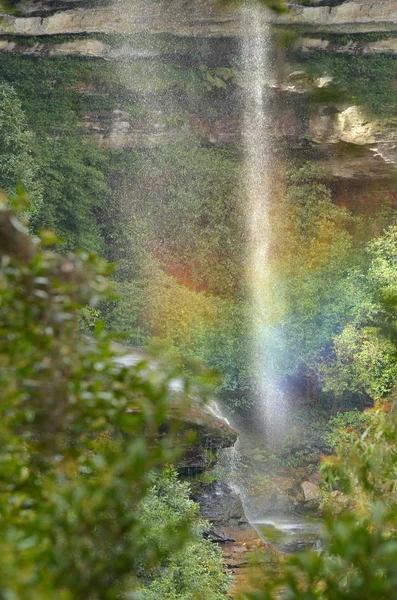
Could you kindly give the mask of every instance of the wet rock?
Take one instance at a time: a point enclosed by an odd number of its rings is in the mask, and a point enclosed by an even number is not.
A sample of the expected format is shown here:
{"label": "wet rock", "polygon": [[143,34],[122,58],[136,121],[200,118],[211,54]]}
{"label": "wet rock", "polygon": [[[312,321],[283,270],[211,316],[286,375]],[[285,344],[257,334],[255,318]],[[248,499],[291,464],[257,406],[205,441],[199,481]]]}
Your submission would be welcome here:
{"label": "wet rock", "polygon": [[279,549],[282,552],[288,554],[293,554],[318,547],[320,544],[318,537],[310,535],[312,536],[308,536],[296,539],[288,543],[281,545]]}
{"label": "wet rock", "polygon": [[240,568],[249,565],[253,556],[258,555],[259,552],[263,553],[264,552],[269,553],[276,558],[277,554],[272,545],[261,541],[259,537],[255,539],[249,542],[233,542],[226,544],[223,550],[226,566],[230,568]]}
{"label": "wet rock", "polygon": [[[179,472],[185,476],[194,476],[204,472],[217,461],[217,452],[221,449],[233,446],[237,440],[238,435],[228,422],[219,415],[208,405],[201,405],[194,401],[187,410],[175,403],[170,409],[168,417],[168,427],[172,427],[176,434],[178,444],[185,449],[177,464]],[[226,501],[228,494],[215,494],[217,498],[224,497],[224,502],[222,506],[226,508]],[[230,498],[228,514],[232,510]]]}
{"label": "wet rock", "polygon": [[[177,447],[183,450],[177,464],[178,469],[184,476],[195,475],[207,470],[208,466],[216,461],[217,453],[220,449],[233,446],[237,440],[239,434],[222,415],[214,401],[203,403],[195,393],[193,388],[190,397],[185,394],[183,383],[176,377],[168,383],[168,388],[171,393],[166,420],[162,427],[161,433],[171,429],[175,436],[175,442]],[[155,370],[162,366],[159,361],[140,349],[129,348],[120,344],[113,344],[114,350],[121,355],[115,360],[126,367],[134,365],[143,360],[147,361],[149,369]],[[133,412],[133,407],[128,412]]]}
{"label": "wet rock", "polygon": [[211,526],[208,535],[214,542],[225,543],[231,540],[236,541],[245,542],[259,538],[257,532],[251,527],[245,514],[239,494],[226,483],[214,482],[213,483],[201,486],[200,490],[194,494],[193,498],[200,506],[200,512],[201,516],[210,522]]}
{"label": "wet rock", "polygon": [[247,522],[240,497],[238,493],[225,483],[216,482],[202,486],[199,494],[194,498],[200,504],[202,516],[206,519],[213,523]]}

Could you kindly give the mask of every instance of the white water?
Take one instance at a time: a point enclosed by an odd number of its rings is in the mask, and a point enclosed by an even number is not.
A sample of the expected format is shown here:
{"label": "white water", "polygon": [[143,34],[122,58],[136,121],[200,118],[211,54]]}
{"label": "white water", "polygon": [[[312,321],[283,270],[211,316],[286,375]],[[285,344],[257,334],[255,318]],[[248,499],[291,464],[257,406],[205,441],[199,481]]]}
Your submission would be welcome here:
{"label": "white water", "polygon": [[248,286],[251,299],[252,321],[252,360],[257,398],[266,441],[271,447],[276,447],[286,434],[287,401],[281,391],[274,372],[274,366],[283,348],[282,336],[277,327],[277,274],[272,268],[270,251],[271,225],[272,176],[273,176],[270,127],[272,123],[271,90],[274,84],[274,69],[272,63],[272,39],[268,12],[260,4],[250,4],[243,7],[241,20],[242,34],[242,60],[244,95],[243,114],[244,179],[246,202],[246,218],[249,237]]}

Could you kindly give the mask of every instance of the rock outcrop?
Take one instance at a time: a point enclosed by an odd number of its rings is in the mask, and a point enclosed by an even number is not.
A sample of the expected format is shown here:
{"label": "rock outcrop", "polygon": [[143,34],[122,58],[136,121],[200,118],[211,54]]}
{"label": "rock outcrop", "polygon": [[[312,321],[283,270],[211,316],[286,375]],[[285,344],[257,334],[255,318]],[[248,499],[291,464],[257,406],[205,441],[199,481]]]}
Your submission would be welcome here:
{"label": "rock outcrop", "polygon": [[[113,0],[96,6],[87,0],[45,1],[21,0],[16,6],[18,14],[3,13],[0,25],[0,52],[53,58],[66,56],[101,61],[116,61],[120,64],[172,64],[182,70],[188,66],[200,67],[198,56],[204,57],[203,47],[212,48],[202,61],[214,68],[234,65],[238,51],[238,39],[243,31],[237,8],[214,0],[182,1]],[[326,102],[310,104],[312,89],[325,89],[333,81],[325,74],[313,82],[302,70],[295,70],[278,83],[273,104],[281,109],[275,119],[274,136],[281,155],[292,153],[308,156],[324,166],[332,180],[387,180],[394,175],[394,165],[397,160],[397,137],[395,123],[384,123],[366,116],[359,106],[347,103]],[[272,18],[276,25],[297,27],[307,33],[295,42],[294,48],[297,53],[324,52],[342,55],[376,56],[380,54],[397,55],[397,40],[393,34],[397,29],[397,6],[394,0],[312,0],[310,7],[289,2],[289,14]],[[84,129],[101,147],[111,150],[126,148],[151,148],[167,142],[173,143],[191,136],[206,145],[235,145],[240,143],[241,131],[239,99],[244,92],[237,86],[237,92],[230,93],[226,107],[220,101],[214,116],[197,104],[193,105],[179,92],[178,100],[185,112],[183,123],[154,114],[147,120],[133,117],[129,110],[115,99],[115,109],[98,113],[87,111],[83,120]],[[175,41],[173,52],[156,44],[136,43],[137,34],[155,38],[160,34],[173,34]],[[133,102],[164,107],[163,98],[151,99],[149,90],[132,89],[128,92],[135,97]],[[346,40],[330,35],[336,32],[358,33],[388,31],[387,37],[373,39],[358,35]],[[181,40],[194,40],[197,47],[181,47]],[[83,95],[98,95],[98,90],[81,90]]]}
{"label": "rock outcrop", "polygon": [[320,503],[322,498],[321,490],[319,486],[313,483],[305,480],[302,484],[303,495],[306,502]]}
{"label": "rock outcrop", "polygon": [[[167,417],[163,427],[173,432],[176,437],[178,447],[184,449],[178,460],[177,467],[181,474],[185,476],[194,476],[205,471],[216,461],[218,450],[231,447],[237,442],[238,433],[222,415],[214,401],[203,403],[194,393],[187,399],[181,381],[177,378],[169,381],[169,388],[172,394],[168,408]],[[120,344],[113,344],[115,351],[120,353],[120,357],[115,360],[126,367],[145,361],[150,369],[154,371],[159,368],[158,360],[151,357],[141,349],[129,348]]]}
{"label": "rock outcrop", "polygon": [[202,516],[211,523],[211,529],[209,535],[213,540],[222,543],[240,541],[246,541],[257,539],[258,535],[255,530],[251,527],[245,515],[241,500],[240,495],[227,484],[219,482],[213,482],[213,483],[202,486],[194,499],[200,504]]}
{"label": "rock outcrop", "polygon": [[314,1],[312,6],[305,6],[289,3],[290,13],[286,16],[278,17],[275,21],[284,25],[294,24],[341,32],[397,31],[397,6],[394,0],[354,0],[345,0],[341,2],[325,2],[318,6]]}
{"label": "rock outcrop", "polygon": [[218,450],[233,446],[237,440],[238,435],[235,429],[215,411],[211,405],[201,405],[194,400],[186,411],[177,404],[170,407],[168,422],[175,432],[180,445],[185,448],[182,456],[178,461],[178,469],[181,474],[188,477],[195,476],[204,472],[216,462]]}
{"label": "rock outcrop", "polygon": [[[241,35],[241,27],[238,16],[238,11],[232,4],[226,5],[216,0],[172,0],[168,2],[160,2],[140,0],[117,0],[112,3],[94,8],[85,7],[81,3],[71,2],[72,8],[65,10],[60,2],[60,9],[54,12],[54,5],[20,2],[18,6],[23,16],[4,14],[0,27],[0,34],[10,34],[28,36],[44,36],[64,34],[83,34],[94,33],[133,34],[151,31],[181,35],[227,37]],[[336,5],[306,6],[289,3],[290,12],[286,16],[272,17],[275,22],[282,25],[300,25],[335,31],[352,32],[397,31],[397,7],[394,0],[386,0],[375,2],[371,0],[347,0]]]}
{"label": "rock outcrop", "polygon": [[[11,34],[25,36],[45,36],[65,34],[83,34],[100,33],[130,35],[141,33],[167,33],[192,36],[225,36],[238,35],[240,28],[236,8],[225,6],[215,0],[205,0],[201,2],[177,0],[162,2],[139,0],[117,0],[109,5],[95,8],[74,8],[67,10],[61,10],[42,16],[16,16],[5,13],[0,24],[0,34]],[[20,8],[26,14],[25,4],[21,1]]]}
{"label": "rock outcrop", "polygon": [[305,54],[318,51],[337,54],[338,55],[359,55],[363,56],[386,55],[397,55],[397,38],[393,36],[374,41],[368,41],[365,39],[352,39],[343,43],[330,39],[306,37],[299,38],[294,44],[294,49]]}

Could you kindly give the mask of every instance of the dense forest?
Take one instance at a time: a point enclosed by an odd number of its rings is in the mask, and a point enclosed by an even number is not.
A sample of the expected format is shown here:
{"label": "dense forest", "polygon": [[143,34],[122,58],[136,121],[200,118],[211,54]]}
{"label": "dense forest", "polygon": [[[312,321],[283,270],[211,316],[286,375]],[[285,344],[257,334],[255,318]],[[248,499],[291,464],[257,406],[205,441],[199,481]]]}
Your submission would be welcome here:
{"label": "dense forest", "polygon": [[[290,11],[337,9],[345,2],[268,2],[260,9],[279,16],[270,34],[272,82],[267,92],[271,117],[268,227],[266,231],[267,323],[261,332],[267,372],[288,400],[287,433],[276,445],[260,411],[262,390],[253,353],[252,301],[248,273],[250,258],[242,127],[247,90],[238,37],[175,35],[168,32],[18,34],[0,24],[0,321],[1,439],[0,464],[1,600],[91,599],[176,600],[277,599],[364,600],[397,598],[396,537],[397,234],[395,177],[396,57],[383,49],[396,39],[390,31],[323,31],[285,23]],[[279,551],[274,531],[264,529],[242,584],[236,575],[235,555],[248,540],[236,536],[251,530],[244,516],[232,514],[220,536],[214,517],[204,514],[203,500],[220,488],[234,494],[237,486],[247,514],[265,516],[268,503],[293,519],[309,515],[321,522],[321,535],[314,546],[292,554]],[[24,7],[24,1],[3,5],[5,22],[52,18],[56,11],[84,11],[88,7]],[[78,53],[83,39],[84,47],[117,59]],[[107,2],[91,3],[87,10],[106,10]],[[232,466],[229,451],[239,433]],[[304,489],[307,482],[316,496],[313,502]]]}

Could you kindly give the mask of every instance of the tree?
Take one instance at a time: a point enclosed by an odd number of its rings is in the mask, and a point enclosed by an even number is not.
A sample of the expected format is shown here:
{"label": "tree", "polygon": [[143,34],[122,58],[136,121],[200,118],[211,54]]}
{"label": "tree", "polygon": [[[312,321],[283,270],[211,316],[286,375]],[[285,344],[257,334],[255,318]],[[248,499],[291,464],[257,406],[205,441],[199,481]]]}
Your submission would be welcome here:
{"label": "tree", "polygon": [[[176,457],[171,434],[162,430],[170,397],[170,382],[177,375],[173,368],[150,368],[146,360],[128,368],[119,364],[108,339],[98,326],[93,338],[82,336],[78,330],[78,308],[95,305],[108,288],[108,267],[95,256],[83,253],[65,259],[44,248],[45,244],[54,242],[53,236],[43,232],[40,245],[33,244],[7,208],[0,211],[0,248],[1,256],[0,289],[0,386],[1,390],[0,419],[0,554],[0,598],[23,598],[27,600],[73,599],[106,600],[131,596],[134,586],[133,575],[139,573],[144,555],[153,567],[168,556],[162,537],[151,539],[142,501],[153,482],[151,471]],[[174,552],[186,540],[187,528],[175,526],[169,551]],[[146,542],[143,554],[142,539]]]}
{"label": "tree", "polygon": [[397,556],[397,504],[396,500],[397,466],[396,440],[397,436],[397,406],[395,401],[389,413],[387,407],[380,405],[372,413],[364,432],[351,432],[349,436],[344,435],[338,447],[336,456],[329,459],[323,465],[324,477],[331,485],[337,483],[344,493],[349,506],[336,515],[332,511],[326,516],[323,549],[320,553],[314,551],[298,555],[280,564],[278,576],[265,587],[264,591],[251,595],[252,600],[272,600],[279,598],[291,600],[389,600],[395,597],[397,586],[397,573],[395,567]]}
{"label": "tree", "polygon": [[325,389],[340,395],[346,390],[368,395],[375,400],[384,397],[397,384],[396,313],[397,283],[396,278],[397,256],[397,227],[391,226],[379,237],[372,240],[367,247],[367,264],[362,270],[360,275],[356,277],[355,296],[362,299],[358,304],[353,302],[343,330],[333,338],[333,350],[331,356],[319,366],[320,375],[324,383]]}
{"label": "tree", "polygon": [[[198,517],[198,505],[189,498],[189,484],[178,481],[175,469],[169,468],[162,473],[153,477],[153,485],[140,507],[139,518],[146,528],[145,535],[139,542],[143,559],[137,577],[137,600],[212,600],[225,600],[230,580],[222,571],[222,555],[218,546],[202,536],[209,527],[209,523]],[[157,546],[165,557],[155,568],[143,558],[147,555],[147,550]],[[187,525],[190,538],[182,549],[175,547],[174,533]]]}
{"label": "tree", "polygon": [[29,211],[34,214],[39,210],[42,202],[42,190],[40,185],[37,181],[38,167],[33,157],[32,149],[36,143],[33,135],[28,129],[26,119],[16,92],[8,83],[0,83],[0,188],[4,193],[13,197],[18,183],[22,184],[29,196],[31,204]]}

